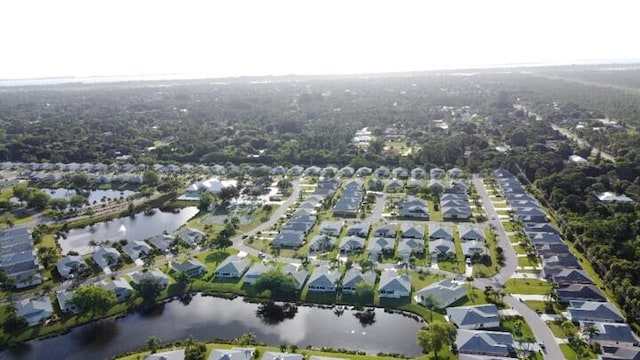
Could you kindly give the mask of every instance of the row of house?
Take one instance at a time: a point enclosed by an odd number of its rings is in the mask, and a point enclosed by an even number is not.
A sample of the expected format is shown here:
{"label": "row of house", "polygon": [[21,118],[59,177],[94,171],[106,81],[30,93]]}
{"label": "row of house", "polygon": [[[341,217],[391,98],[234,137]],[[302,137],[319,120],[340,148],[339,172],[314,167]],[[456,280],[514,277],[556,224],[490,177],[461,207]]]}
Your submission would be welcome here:
{"label": "row of house", "polygon": [[470,206],[468,196],[464,193],[443,193],[440,197],[440,207],[443,215],[443,219],[450,220],[465,220],[470,218],[472,214],[472,210]]}
{"label": "row of house", "polygon": [[568,305],[566,315],[570,320],[579,324],[581,329],[592,327],[597,330],[595,335],[591,336],[591,341],[596,342],[603,346],[624,347],[631,347],[639,343],[638,339],[617,308],[609,302],[604,294],[595,284],[589,275],[582,267],[579,260],[571,252],[558,231],[551,224],[536,199],[529,195],[516,177],[506,170],[494,170],[494,176],[504,199],[510,207],[514,218],[522,223],[525,233],[542,261],[542,277],[555,284],[555,291],[559,302]]}
{"label": "row of house", "polygon": [[[230,349],[213,349],[207,358],[207,360],[250,360],[257,359],[255,349],[251,348],[245,348],[235,347]],[[184,348],[150,354],[145,356],[144,360],[185,360],[185,349]],[[304,360],[305,358],[304,354],[265,351],[260,358],[260,360]],[[331,358],[316,356],[310,356],[308,360],[341,360],[336,358]]]}
{"label": "row of house", "polygon": [[26,228],[16,228],[0,231],[0,267],[12,281],[15,288],[22,288],[35,285],[42,283],[42,278],[39,273],[39,267],[34,246],[34,242],[30,231]]}
{"label": "row of house", "polygon": [[345,185],[343,192],[334,205],[333,210],[333,216],[340,217],[355,217],[359,210],[365,195],[364,185],[362,181],[358,180],[352,180]]}

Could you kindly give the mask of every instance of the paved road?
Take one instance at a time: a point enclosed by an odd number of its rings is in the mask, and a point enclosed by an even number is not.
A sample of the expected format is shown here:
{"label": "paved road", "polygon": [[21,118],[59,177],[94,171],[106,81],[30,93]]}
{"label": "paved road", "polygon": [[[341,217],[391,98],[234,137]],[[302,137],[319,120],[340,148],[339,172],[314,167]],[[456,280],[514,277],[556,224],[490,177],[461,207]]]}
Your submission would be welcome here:
{"label": "paved road", "polygon": [[[481,198],[490,223],[497,234],[497,242],[499,246],[503,248],[505,259],[505,265],[496,276],[486,279],[474,279],[473,285],[483,290],[487,285],[496,288],[502,287],[505,282],[514,274],[517,268],[517,257],[515,251],[510,243],[506,232],[491,201],[482,181],[477,175],[473,175],[473,183],[478,193]],[[530,327],[538,343],[544,343],[547,351],[543,354],[545,359],[555,360],[564,358],[559,346],[555,339],[555,337],[544,321],[533,311],[518,299],[508,295],[504,297],[504,302],[522,315],[526,322]]]}
{"label": "paved road", "polygon": [[615,159],[614,156],[599,149],[589,144],[586,140],[582,139],[567,129],[559,126],[555,124],[551,124],[552,128],[560,132],[566,137],[571,139],[579,144],[579,145],[589,147],[591,148],[591,155],[596,157],[599,152],[601,157],[601,158],[615,163]]}

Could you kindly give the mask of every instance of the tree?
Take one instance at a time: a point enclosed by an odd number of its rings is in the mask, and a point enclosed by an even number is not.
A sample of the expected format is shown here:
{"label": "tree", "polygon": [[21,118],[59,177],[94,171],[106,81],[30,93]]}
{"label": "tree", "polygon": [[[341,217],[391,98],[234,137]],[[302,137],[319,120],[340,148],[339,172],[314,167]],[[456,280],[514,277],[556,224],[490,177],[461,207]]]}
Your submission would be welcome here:
{"label": "tree", "polygon": [[373,285],[365,281],[361,281],[355,286],[355,290],[353,295],[357,303],[361,305],[367,304],[372,302],[375,292]]}
{"label": "tree", "polygon": [[229,186],[231,187],[226,187],[222,188],[220,192],[219,191],[218,196],[224,204],[228,204],[231,200],[239,196],[240,194],[237,188],[233,186]]}
{"label": "tree", "polygon": [[79,311],[79,313],[89,313],[92,317],[96,315],[104,315],[116,302],[116,298],[114,293],[108,290],[93,284],[80,286],[74,293],[73,297],[69,301],[70,304],[76,307]]}
{"label": "tree", "polygon": [[32,192],[27,200],[28,207],[38,210],[44,210],[48,205],[51,199],[50,195],[43,191],[36,190]]}
{"label": "tree", "polygon": [[440,300],[433,295],[435,294],[425,294],[427,295],[423,296],[422,301],[425,305],[430,311],[430,321],[433,321],[433,314],[434,308],[441,307]]}
{"label": "tree", "polygon": [[75,195],[73,195],[69,201],[70,206],[74,208],[78,208],[84,206],[87,202],[87,198],[81,195],[77,194]]}
{"label": "tree", "polygon": [[159,174],[153,169],[147,169],[143,174],[143,180],[144,184],[151,186],[156,186],[159,184],[160,180]]}
{"label": "tree", "polygon": [[455,340],[457,332],[456,328],[452,324],[443,322],[433,322],[429,324],[427,329],[420,330],[417,335],[418,339],[418,344],[423,347],[423,348],[426,353],[433,351],[436,359],[438,359],[438,351],[445,345],[451,345]]}
{"label": "tree", "polygon": [[164,287],[160,280],[158,278],[151,276],[144,276],[140,281],[137,286],[138,295],[139,294],[143,300],[143,304],[146,306],[152,305],[155,301],[157,297],[161,294]]}
{"label": "tree", "polygon": [[257,340],[255,334],[248,332],[246,333],[245,333],[241,336],[240,337],[233,340],[233,343],[242,346],[255,345],[257,344]]}
{"label": "tree", "polygon": [[187,341],[185,348],[185,353],[184,360],[205,360],[206,346],[203,342],[196,342],[190,337]]}
{"label": "tree", "polygon": [[224,234],[219,234],[212,240],[211,244],[213,248],[223,250],[233,245],[233,243],[228,237],[223,235]]}
{"label": "tree", "polygon": [[143,267],[147,269],[152,267],[155,263],[155,258],[153,255],[149,255],[149,256],[144,257],[143,262]]}
{"label": "tree", "polygon": [[161,343],[161,339],[156,336],[151,336],[146,339],[145,344],[145,348],[151,352],[152,354],[156,352],[159,347]]}
{"label": "tree", "polygon": [[89,184],[89,178],[87,174],[82,172],[77,172],[72,175],[71,174],[70,180],[72,187],[76,189],[85,189]]}
{"label": "tree", "polygon": [[41,246],[38,250],[37,252],[38,258],[40,262],[45,268],[49,268],[56,262],[57,258],[57,254],[54,248],[45,246]]}
{"label": "tree", "polygon": [[576,335],[577,331],[576,327],[571,320],[566,320],[560,324],[563,331],[567,337],[572,337]]}
{"label": "tree", "polygon": [[264,273],[258,278],[254,284],[254,289],[258,294],[268,290],[271,294],[271,297],[278,298],[289,297],[297,291],[297,286],[294,279],[278,270],[271,270]]}

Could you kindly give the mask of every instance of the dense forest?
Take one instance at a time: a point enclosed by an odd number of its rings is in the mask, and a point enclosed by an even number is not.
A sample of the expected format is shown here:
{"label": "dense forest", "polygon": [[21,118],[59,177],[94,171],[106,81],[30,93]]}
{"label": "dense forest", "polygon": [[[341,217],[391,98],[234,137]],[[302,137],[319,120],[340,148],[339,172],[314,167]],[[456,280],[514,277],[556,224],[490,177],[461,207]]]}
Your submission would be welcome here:
{"label": "dense forest", "polygon": [[[248,164],[290,165],[415,166],[463,167],[475,173],[503,167],[517,174],[555,215],[565,236],[584,252],[632,321],[640,324],[640,271],[636,265],[640,256],[640,160],[638,152],[640,145],[640,71],[633,67],[616,70],[593,66],[456,73],[434,73],[360,77],[247,79],[186,81],[0,88],[0,160],[32,162],[114,162],[118,155],[132,155],[131,161],[142,163],[163,163]],[[615,164],[590,155],[590,148],[569,141],[551,126],[564,126],[591,144],[615,155]],[[630,204],[602,204],[594,194],[605,191],[624,193],[636,201]],[[407,154],[389,151],[385,137],[389,130],[402,136],[404,145],[415,150]],[[375,137],[367,149],[351,142],[356,131],[367,126]],[[589,164],[579,166],[566,161],[574,153],[590,159]],[[597,119],[615,120],[617,126],[604,126]],[[495,147],[504,145],[508,150],[498,151]]]}

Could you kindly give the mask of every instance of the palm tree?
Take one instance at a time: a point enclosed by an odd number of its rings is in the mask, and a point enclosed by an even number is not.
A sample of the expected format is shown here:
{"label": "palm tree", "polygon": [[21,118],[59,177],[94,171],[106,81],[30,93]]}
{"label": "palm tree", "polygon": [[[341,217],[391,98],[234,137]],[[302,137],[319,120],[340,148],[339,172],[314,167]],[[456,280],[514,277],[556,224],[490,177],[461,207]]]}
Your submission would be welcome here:
{"label": "palm tree", "polygon": [[146,256],[143,260],[143,267],[147,269],[151,267],[155,264],[155,257],[152,255],[148,255],[150,256]]}

